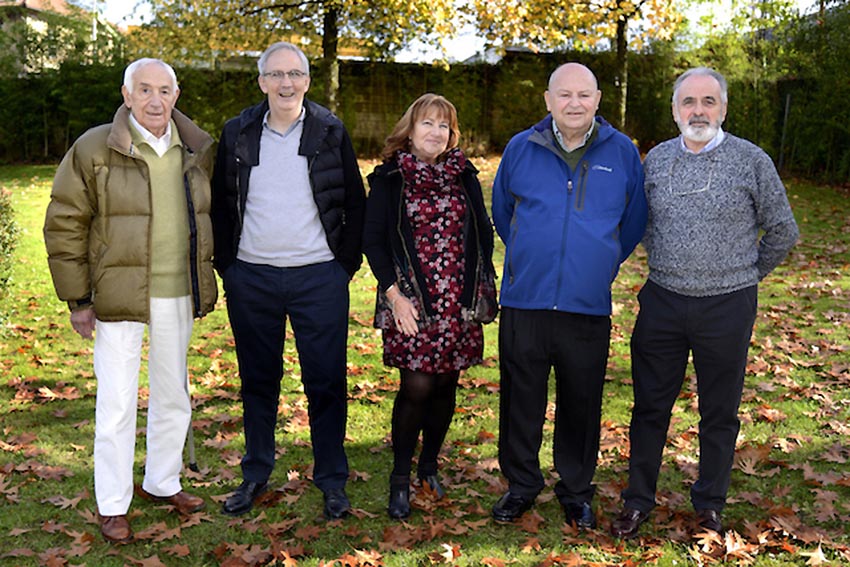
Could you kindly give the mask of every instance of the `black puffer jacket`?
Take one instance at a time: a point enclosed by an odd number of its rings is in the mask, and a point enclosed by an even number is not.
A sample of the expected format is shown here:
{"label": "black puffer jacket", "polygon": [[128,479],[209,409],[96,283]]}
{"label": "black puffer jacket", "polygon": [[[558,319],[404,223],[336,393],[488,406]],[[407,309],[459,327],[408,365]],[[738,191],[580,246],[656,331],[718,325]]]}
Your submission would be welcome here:
{"label": "black puffer jacket", "polygon": [[[311,186],[329,247],[337,260],[352,277],[362,263],[361,241],[365,201],[365,193],[362,179],[350,139],[341,121],[326,108],[305,99],[305,116],[299,154],[307,158]],[[259,164],[260,142],[264,117],[269,108],[265,102],[248,108],[225,124],[219,144],[212,184],[213,199],[212,216],[215,244],[214,265],[220,276],[236,259],[243,222],[251,168]]]}

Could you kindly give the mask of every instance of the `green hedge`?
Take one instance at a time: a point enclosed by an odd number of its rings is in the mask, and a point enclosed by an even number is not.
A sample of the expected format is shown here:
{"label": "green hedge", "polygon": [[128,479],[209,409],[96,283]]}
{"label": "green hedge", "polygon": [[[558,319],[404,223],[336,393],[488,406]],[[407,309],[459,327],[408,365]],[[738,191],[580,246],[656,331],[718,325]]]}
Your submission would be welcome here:
{"label": "green hedge", "polygon": [[[604,94],[600,112],[605,116],[613,115],[613,57],[609,54],[544,54],[510,53],[498,64],[453,65],[449,70],[438,66],[342,60],[340,67],[339,113],[349,129],[360,154],[377,155],[393,124],[413,100],[426,91],[441,93],[457,105],[465,146],[476,153],[500,151],[512,135],[530,126],[546,114],[543,96],[551,71],[565,60],[580,60],[596,71]],[[122,67],[67,65],[58,70],[49,70],[31,77],[0,80],[0,99],[9,102],[0,108],[0,163],[59,160],[76,137],[93,125],[108,122],[121,100]],[[263,96],[256,83],[256,71],[177,69],[182,93],[177,106],[216,137],[227,119],[237,114],[243,107],[258,102]],[[627,132],[646,148],[676,132],[669,114],[668,93],[658,94],[669,87],[668,77],[659,77],[657,58],[633,56]],[[324,68],[314,66],[310,98],[323,103]]]}
{"label": "green hedge", "polygon": [[[507,54],[499,64],[453,65],[449,70],[438,66],[342,60],[340,67],[339,113],[349,129],[360,156],[374,156],[380,151],[384,138],[410,102],[424,92],[438,92],[453,101],[458,108],[464,148],[475,154],[499,152],[514,134],[530,126],[546,114],[543,96],[550,72],[563,61],[578,60],[590,66],[598,76],[603,95],[600,114],[607,117],[614,116],[614,57],[612,53]],[[57,161],[75,139],[90,126],[109,121],[122,99],[120,93],[123,67],[66,65],[31,77],[0,79],[0,163]],[[821,115],[814,104],[824,105],[830,94],[816,84],[797,82],[751,84],[730,83],[730,104],[725,129],[761,145],[778,161],[784,116],[785,94],[797,92],[789,119],[793,136],[787,136],[784,160],[787,169],[830,181],[850,172],[850,139],[837,127],[824,132],[824,120],[810,120]],[[681,63],[671,51],[630,56],[628,109],[625,132],[637,141],[643,151],[678,133],[670,112],[671,88]],[[210,70],[177,69],[182,92],[177,106],[213,135],[217,137],[225,121],[245,107],[262,99],[254,70]],[[309,97],[323,103],[324,69],[315,65]],[[831,114],[829,123],[847,124],[847,120]],[[824,93],[819,98],[805,97],[806,92]],[[835,109],[847,117],[847,107]]]}

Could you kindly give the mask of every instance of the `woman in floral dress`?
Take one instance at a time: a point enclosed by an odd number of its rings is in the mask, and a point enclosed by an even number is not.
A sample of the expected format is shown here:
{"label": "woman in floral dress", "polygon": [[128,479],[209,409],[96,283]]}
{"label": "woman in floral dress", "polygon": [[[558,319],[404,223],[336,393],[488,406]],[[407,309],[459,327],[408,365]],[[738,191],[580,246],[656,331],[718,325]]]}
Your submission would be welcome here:
{"label": "woman in floral dress", "polygon": [[394,128],[381,155],[385,160],[368,177],[370,187],[362,246],[378,283],[375,325],[383,330],[384,364],[399,368],[401,385],[394,404],[392,419],[393,469],[390,479],[389,516],[398,520],[410,515],[409,495],[412,460],[421,431],[423,440],[416,473],[421,485],[440,497],[444,495],[437,473],[437,458],[455,410],[455,394],[460,371],[482,361],[483,333],[481,324],[472,320],[471,312],[479,283],[492,271],[493,234],[475,169],[458,147],[459,130],[455,106],[441,95],[424,94],[411,105]]}

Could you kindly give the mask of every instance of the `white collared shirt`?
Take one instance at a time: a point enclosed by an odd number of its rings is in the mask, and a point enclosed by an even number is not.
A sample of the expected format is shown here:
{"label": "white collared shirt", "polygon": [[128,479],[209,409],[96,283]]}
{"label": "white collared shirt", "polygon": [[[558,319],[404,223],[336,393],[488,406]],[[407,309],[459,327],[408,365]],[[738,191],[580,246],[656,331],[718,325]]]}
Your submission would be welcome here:
{"label": "white collared shirt", "polygon": [[162,157],[167,151],[171,144],[172,133],[171,128],[171,121],[169,120],[164,136],[158,138],[139,123],[131,113],[130,116],[130,121],[133,126],[139,133],[147,144],[154,150],[159,157]]}
{"label": "white collared shirt", "polygon": [[591,121],[591,126],[584,136],[582,142],[577,146],[571,150],[567,148],[567,147],[562,134],[559,130],[556,122],[553,117],[552,123],[554,135],[557,142],[562,149],[568,153],[584,147],[591,136],[596,123],[595,118]]}
{"label": "white collared shirt", "polygon": [[680,140],[681,148],[685,151],[693,154],[697,154],[708,151],[716,147],[723,141],[725,134],[722,129],[723,128],[718,128],[718,131],[714,138],[707,143],[703,148],[695,152],[686,146],[684,135],[680,135]]}

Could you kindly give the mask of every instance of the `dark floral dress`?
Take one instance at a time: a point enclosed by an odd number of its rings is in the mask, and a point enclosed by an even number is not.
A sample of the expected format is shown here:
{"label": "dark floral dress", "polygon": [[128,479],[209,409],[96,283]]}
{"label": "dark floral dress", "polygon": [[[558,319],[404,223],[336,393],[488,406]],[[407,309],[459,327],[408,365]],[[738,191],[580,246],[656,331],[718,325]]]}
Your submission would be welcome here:
{"label": "dark floral dress", "polygon": [[459,176],[467,162],[460,150],[454,150],[444,162],[433,165],[421,161],[410,154],[400,152],[397,157],[405,181],[403,198],[405,211],[411,226],[415,251],[427,286],[425,292],[431,300],[433,313],[427,317],[414,293],[409,295],[420,315],[417,335],[408,336],[401,333],[392,322],[391,313],[385,313],[384,320],[391,324],[383,325],[384,361],[386,365],[432,374],[445,373],[464,369],[481,362],[483,354],[483,334],[482,325],[465,319],[460,302],[464,281],[464,239],[463,228],[467,205]]}

